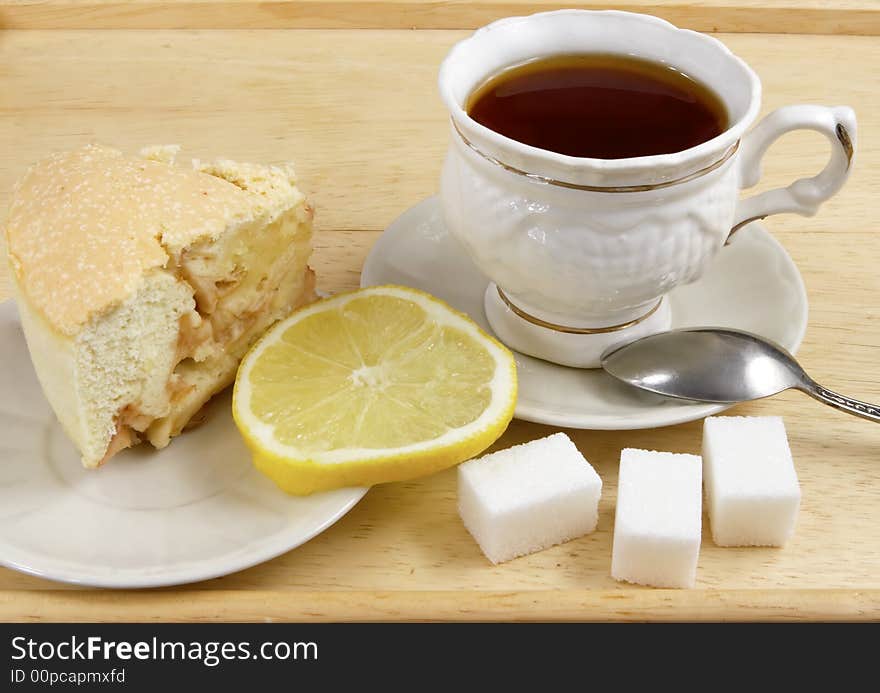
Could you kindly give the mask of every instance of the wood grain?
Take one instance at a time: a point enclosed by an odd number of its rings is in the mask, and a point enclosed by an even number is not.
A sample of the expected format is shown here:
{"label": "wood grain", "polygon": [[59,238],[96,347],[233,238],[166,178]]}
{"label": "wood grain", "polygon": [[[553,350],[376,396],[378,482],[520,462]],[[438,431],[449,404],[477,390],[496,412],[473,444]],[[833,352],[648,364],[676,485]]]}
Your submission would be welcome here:
{"label": "wood grain", "polygon": [[[560,8],[555,0],[251,0],[0,0],[0,26],[23,29],[132,28],[138,29],[185,28],[334,28],[449,29],[476,28],[501,17],[526,14]],[[875,0],[704,0],[695,4],[679,0],[601,0],[597,2],[563,3],[563,7],[626,10],[657,15],[680,26],[702,31],[822,34],[880,34],[880,7]]]}
{"label": "wood grain", "polygon": [[370,591],[320,592],[298,591],[295,595],[255,590],[244,592],[175,592],[147,591],[136,593],[98,591],[74,593],[45,592],[28,595],[27,609],[23,611],[16,592],[0,592],[0,620],[74,622],[130,621],[159,622],[169,610],[179,622],[278,621],[355,622],[376,621],[414,622],[444,620],[475,621],[575,621],[592,620],[689,622],[694,621],[846,621],[873,618],[880,609],[880,590],[728,590],[727,591],[673,590],[636,591],[604,590],[552,590],[519,592],[415,591]]}
{"label": "wood grain", "polygon": [[[0,619],[194,620],[499,619],[880,619],[880,435],[873,425],[824,408],[796,392],[735,408],[738,413],[784,415],[804,492],[797,534],[785,549],[725,549],[714,546],[706,523],[695,591],[671,592],[616,584],[609,576],[617,459],[624,445],[698,453],[701,423],[634,432],[569,432],[605,483],[597,533],[497,567],[488,564],[457,518],[453,470],[417,481],[376,487],[338,524],[300,549],[238,574],[184,588],[114,594],[64,586],[0,569]],[[315,262],[322,288],[333,291],[356,286],[362,261],[381,230],[399,213],[435,190],[447,138],[445,113],[435,93],[436,69],[444,53],[465,31],[71,31],[0,32],[0,219],[8,203],[11,186],[26,165],[50,151],[97,139],[132,151],[151,142],[181,142],[192,156],[224,155],[250,160],[296,159],[304,187],[318,205]],[[860,117],[857,163],[850,184],[813,219],[781,215],[766,222],[801,268],[811,303],[810,325],[800,355],[808,371],[826,385],[867,401],[880,401],[880,288],[877,190],[880,186],[880,118],[875,72],[880,50],[875,39],[860,37],[726,35],[720,37],[755,68],[764,81],[765,110],[795,101],[853,105]],[[828,147],[818,135],[795,134],[770,149],[763,189],[819,170]],[[553,428],[515,421],[496,448],[553,433]]]}

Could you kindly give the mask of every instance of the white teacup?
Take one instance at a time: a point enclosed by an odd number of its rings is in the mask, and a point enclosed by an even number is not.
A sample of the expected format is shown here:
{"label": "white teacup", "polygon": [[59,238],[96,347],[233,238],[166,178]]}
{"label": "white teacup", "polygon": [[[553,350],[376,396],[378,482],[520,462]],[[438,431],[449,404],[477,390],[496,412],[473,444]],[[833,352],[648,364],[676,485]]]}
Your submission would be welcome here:
{"label": "white teacup", "polygon": [[[674,286],[698,279],[732,233],[751,221],[783,211],[811,215],[845,183],[851,167],[856,133],[855,115],[850,108],[794,105],[775,110],[746,135],[760,108],[761,84],[756,74],[719,41],[706,35],[681,29],[655,17],[627,12],[563,10],[501,20],[486,26],[452,48],[439,70],[440,93],[451,115],[451,141],[442,175],[441,196],[447,226],[490,280],[484,303],[489,322],[502,341],[518,351],[570,366],[597,367],[601,353],[609,346],[669,328],[671,317],[665,296]],[[525,145],[494,132],[471,119],[464,109],[469,95],[489,77],[515,65],[546,55],[584,53],[622,53],[671,65],[709,86],[727,106],[731,126],[719,136],[689,149],[671,154],[611,160],[571,157]],[[817,175],[740,201],[738,190],[756,185],[761,175],[761,158],[773,141],[786,132],[803,128],[821,132],[833,143],[829,164]]]}

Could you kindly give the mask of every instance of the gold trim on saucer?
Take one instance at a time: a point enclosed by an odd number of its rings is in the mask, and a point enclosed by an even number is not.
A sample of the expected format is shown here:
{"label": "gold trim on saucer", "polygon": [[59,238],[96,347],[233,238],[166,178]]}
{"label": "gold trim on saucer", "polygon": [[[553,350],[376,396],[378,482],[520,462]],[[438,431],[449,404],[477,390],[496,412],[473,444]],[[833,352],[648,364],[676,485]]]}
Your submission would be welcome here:
{"label": "gold trim on saucer", "polygon": [[452,126],[464,144],[481,157],[490,163],[511,173],[525,177],[536,182],[576,190],[610,193],[622,193],[643,192],[661,189],[685,183],[701,177],[719,168],[735,154],[740,144],[739,139],[729,148],[721,159],[699,170],[685,176],[672,180],[651,184],[623,186],[597,186],[576,184],[558,180],[525,171],[509,165],[485,153],[464,136],[453,118]]}
{"label": "gold trim on saucer", "polygon": [[560,325],[542,320],[524,311],[513,303],[504,293],[501,288],[496,285],[498,295],[508,308],[519,317],[534,325],[555,331],[570,334],[601,334],[613,332],[625,329],[641,323],[655,313],[662,303],[662,297],[652,309],[642,316],[624,323],[605,327],[589,328],[578,328]]}

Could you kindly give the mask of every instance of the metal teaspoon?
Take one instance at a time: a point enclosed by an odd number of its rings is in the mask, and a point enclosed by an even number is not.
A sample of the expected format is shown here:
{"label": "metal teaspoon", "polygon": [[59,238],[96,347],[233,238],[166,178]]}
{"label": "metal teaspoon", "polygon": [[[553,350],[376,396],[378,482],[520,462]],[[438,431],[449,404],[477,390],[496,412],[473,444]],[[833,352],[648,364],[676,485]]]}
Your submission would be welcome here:
{"label": "metal teaspoon", "polygon": [[638,388],[670,397],[716,403],[734,403],[767,397],[791,388],[798,389],[823,403],[845,412],[880,423],[880,407],[843,396],[820,386],[807,375],[791,354],[781,347],[756,335],[743,331],[713,328],[677,330],[655,334],[607,351],[601,359],[602,368],[612,376]]}

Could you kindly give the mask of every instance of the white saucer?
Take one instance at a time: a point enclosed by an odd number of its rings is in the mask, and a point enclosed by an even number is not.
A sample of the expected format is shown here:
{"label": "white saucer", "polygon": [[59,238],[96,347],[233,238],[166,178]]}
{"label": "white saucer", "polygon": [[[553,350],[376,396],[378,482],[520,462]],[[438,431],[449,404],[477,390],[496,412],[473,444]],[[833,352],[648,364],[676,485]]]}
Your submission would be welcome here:
{"label": "white saucer", "polygon": [[[673,328],[704,326],[730,327],[746,330],[768,337],[795,353],[806,330],[808,309],[805,288],[796,266],[781,245],[757,222],[738,232],[733,243],[722,250],[704,277],[691,285],[680,287],[669,294]],[[516,353],[519,378],[519,396],[515,413],[517,418],[564,427],[591,429],[633,429],[657,427],[691,421],[722,411],[726,406],[684,402],[637,391],[614,380],[602,371],[568,368]],[[365,263],[361,277],[361,286],[395,283],[423,289],[469,315],[491,333],[483,308],[483,297],[489,280],[475,267],[457,241],[446,231],[437,197],[430,197],[399,216],[376,242]]]}
{"label": "white saucer", "polygon": [[251,467],[250,457],[231,419],[231,395],[220,396],[209,407],[207,422],[158,452],[144,445],[121,453],[100,470],[87,471],[81,465],[76,450],[61,429],[43,395],[32,367],[13,303],[0,304],[0,478],[0,565],[50,579],[100,587],[151,587],[191,582],[220,576],[258,564],[294,548],[331,526],[362,498],[367,489],[345,489],[304,498],[289,497]]}

